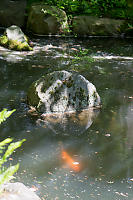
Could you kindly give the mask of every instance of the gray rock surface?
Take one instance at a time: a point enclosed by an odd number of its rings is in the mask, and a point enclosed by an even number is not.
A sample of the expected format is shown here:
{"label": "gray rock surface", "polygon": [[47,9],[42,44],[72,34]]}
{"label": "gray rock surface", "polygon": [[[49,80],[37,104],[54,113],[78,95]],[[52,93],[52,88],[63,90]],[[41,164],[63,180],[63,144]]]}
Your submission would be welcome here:
{"label": "gray rock surface", "polygon": [[72,21],[72,27],[73,33],[78,35],[85,36],[90,36],[88,35],[97,36],[113,36],[122,35],[120,34],[124,31],[122,30],[125,24],[125,20],[120,20],[105,18],[100,18],[92,16],[75,16]]}
{"label": "gray rock surface", "polygon": [[56,7],[42,4],[33,4],[31,7],[28,17],[27,28],[30,31],[35,34],[44,35],[54,34],[58,34],[66,32],[68,30],[68,26],[66,13],[62,10]]}
{"label": "gray rock surface", "polygon": [[7,0],[0,0],[0,26],[7,27],[12,25],[13,24],[18,26],[23,27],[25,23],[25,17],[27,1],[25,0],[19,0],[15,1]]}
{"label": "gray rock surface", "polygon": [[41,200],[34,192],[29,189],[22,183],[17,182],[15,183],[8,183],[4,185],[2,189],[3,189],[3,191],[0,196],[0,200]]}
{"label": "gray rock surface", "polygon": [[40,113],[56,113],[73,112],[99,106],[100,104],[100,98],[98,94],[94,85],[87,80],[81,75],[78,74],[74,72],[60,71],[55,71],[55,72],[42,76],[40,79],[33,83],[29,89],[28,94],[28,103],[33,107]]}
{"label": "gray rock surface", "polygon": [[6,27],[5,34],[8,38],[10,40],[14,40],[24,43],[22,42],[26,42],[27,44],[27,40],[26,37],[22,31],[21,28],[15,25],[13,25],[11,26],[7,28]]}
{"label": "gray rock surface", "polygon": [[33,50],[33,48],[31,48],[28,42],[28,38],[26,36],[22,31],[21,28],[15,25],[13,25],[7,28],[6,29],[3,36],[0,37],[0,45],[4,46],[5,47],[13,50],[17,50],[21,51],[26,50],[26,51]]}

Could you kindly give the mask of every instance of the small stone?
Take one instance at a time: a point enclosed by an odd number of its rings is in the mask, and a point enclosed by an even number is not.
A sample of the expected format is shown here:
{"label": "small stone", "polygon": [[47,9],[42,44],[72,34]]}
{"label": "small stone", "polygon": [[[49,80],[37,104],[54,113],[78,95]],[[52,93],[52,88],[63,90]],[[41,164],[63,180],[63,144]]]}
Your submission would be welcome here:
{"label": "small stone", "polygon": [[24,50],[26,51],[33,50],[28,43],[28,39],[25,35],[20,28],[20,27],[13,25],[7,28],[6,29],[4,35],[0,37],[0,44],[3,46],[13,50],[17,50],[21,51]]}
{"label": "small stone", "polygon": [[17,182],[15,183],[8,183],[3,185],[2,187],[2,191],[3,191],[0,196],[0,200],[40,200],[40,199],[34,192],[29,189],[22,183]]}

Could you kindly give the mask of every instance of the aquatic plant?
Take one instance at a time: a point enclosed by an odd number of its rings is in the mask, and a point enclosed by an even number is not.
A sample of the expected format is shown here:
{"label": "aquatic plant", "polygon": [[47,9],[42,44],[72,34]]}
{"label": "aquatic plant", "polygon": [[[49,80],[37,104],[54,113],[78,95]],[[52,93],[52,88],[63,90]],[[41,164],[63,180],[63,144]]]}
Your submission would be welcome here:
{"label": "aquatic plant", "polygon": [[[14,150],[20,147],[25,140],[24,138],[23,140],[16,142],[12,142],[13,140],[12,138],[8,138],[0,142],[0,192],[2,191],[2,187],[1,186],[5,183],[12,179],[14,174],[18,169],[19,168],[19,164],[13,165],[14,166],[5,167],[4,165],[8,160],[9,157],[13,154]],[[14,111],[15,113],[15,109],[11,111],[6,110],[8,109],[3,109],[0,113],[0,124],[6,120]],[[7,147],[6,149],[6,145],[8,145]]]}

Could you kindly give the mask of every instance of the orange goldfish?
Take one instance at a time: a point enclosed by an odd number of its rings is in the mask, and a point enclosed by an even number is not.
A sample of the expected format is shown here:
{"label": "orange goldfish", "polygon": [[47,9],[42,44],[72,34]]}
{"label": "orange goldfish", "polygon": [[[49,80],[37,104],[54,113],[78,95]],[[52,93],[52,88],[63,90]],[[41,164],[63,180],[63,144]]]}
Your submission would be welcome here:
{"label": "orange goldfish", "polygon": [[79,162],[74,161],[70,155],[65,151],[61,151],[63,152],[61,154],[62,158],[69,167],[71,169],[76,172],[79,172],[80,170],[80,166]]}

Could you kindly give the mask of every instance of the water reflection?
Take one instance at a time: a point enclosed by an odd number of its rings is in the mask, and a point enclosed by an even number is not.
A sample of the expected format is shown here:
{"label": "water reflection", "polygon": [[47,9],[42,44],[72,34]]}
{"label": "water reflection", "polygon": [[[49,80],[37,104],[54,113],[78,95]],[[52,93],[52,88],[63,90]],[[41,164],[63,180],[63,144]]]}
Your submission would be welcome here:
{"label": "water reflection", "polygon": [[133,169],[132,171],[133,165],[133,161],[132,157],[133,151],[133,106],[132,97],[133,96],[129,97],[129,101],[131,101],[131,103],[129,103],[128,107],[124,106],[123,105],[120,109],[119,114],[121,116],[120,120],[121,118],[121,124],[126,127],[126,133],[124,141],[123,150],[124,148],[124,153],[123,157],[125,158],[125,164],[127,167],[126,172],[127,178],[130,182],[130,178],[131,180],[133,176]]}
{"label": "water reflection", "polygon": [[47,128],[47,127],[52,130],[53,133],[58,134],[64,134],[64,135],[68,134],[68,135],[72,134],[77,135],[81,134],[91,126],[94,120],[97,116],[100,110],[99,109],[95,109],[91,108],[87,110],[83,110],[78,112],[61,114],[51,114],[43,115],[42,119],[41,119],[36,122],[45,128]]}

